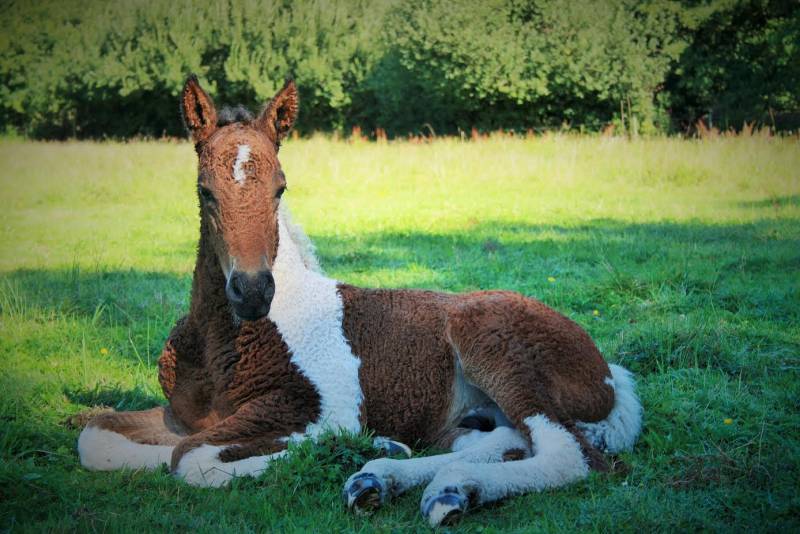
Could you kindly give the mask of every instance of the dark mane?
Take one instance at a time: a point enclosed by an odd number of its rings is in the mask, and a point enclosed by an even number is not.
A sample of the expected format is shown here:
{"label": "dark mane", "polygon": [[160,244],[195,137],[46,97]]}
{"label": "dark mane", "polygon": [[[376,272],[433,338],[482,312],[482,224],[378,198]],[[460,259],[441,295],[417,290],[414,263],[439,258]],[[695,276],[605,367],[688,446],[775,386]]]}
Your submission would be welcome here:
{"label": "dark mane", "polygon": [[253,120],[253,115],[248,109],[241,105],[233,106],[226,106],[222,108],[218,116],[218,127],[220,127],[239,122],[249,122]]}

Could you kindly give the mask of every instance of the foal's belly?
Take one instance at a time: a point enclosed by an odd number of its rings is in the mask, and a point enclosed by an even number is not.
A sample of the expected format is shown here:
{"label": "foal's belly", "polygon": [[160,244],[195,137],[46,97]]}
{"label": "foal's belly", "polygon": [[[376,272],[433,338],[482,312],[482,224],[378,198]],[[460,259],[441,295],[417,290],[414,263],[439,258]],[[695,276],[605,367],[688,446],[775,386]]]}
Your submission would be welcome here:
{"label": "foal's belly", "polygon": [[440,433],[449,426],[452,409],[455,376],[453,355],[443,350],[435,352],[417,355],[407,352],[365,355],[362,359],[360,376],[364,398],[363,425],[380,435],[391,437],[409,444],[421,443],[432,444]]}

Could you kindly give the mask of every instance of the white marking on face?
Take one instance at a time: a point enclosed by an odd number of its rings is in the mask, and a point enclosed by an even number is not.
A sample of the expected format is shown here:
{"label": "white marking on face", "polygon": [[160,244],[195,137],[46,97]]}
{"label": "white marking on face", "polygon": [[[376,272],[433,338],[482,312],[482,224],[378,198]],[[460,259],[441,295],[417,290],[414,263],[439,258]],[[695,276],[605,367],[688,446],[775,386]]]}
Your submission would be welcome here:
{"label": "white marking on face", "polygon": [[233,168],[233,176],[235,180],[239,185],[243,185],[246,179],[246,175],[243,166],[249,161],[250,155],[250,149],[249,145],[244,144],[238,146],[237,156]]}

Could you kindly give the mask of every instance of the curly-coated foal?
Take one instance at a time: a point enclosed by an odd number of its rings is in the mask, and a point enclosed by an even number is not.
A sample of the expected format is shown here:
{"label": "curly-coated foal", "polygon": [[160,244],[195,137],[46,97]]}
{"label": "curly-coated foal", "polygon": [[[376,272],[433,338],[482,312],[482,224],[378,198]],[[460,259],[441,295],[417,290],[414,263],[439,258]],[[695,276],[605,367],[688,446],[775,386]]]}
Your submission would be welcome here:
{"label": "curly-coated foal", "polygon": [[189,312],[172,330],[159,362],[159,378],[169,405],[146,411],[103,414],[91,421],[78,440],[81,463],[89,469],[152,468],[168,463],[174,473],[192,484],[214,486],[225,484],[233,477],[261,473],[271,459],[283,453],[289,441],[315,436],[325,429],[359,431],[366,428],[388,438],[376,440],[376,446],[411,452],[399,442],[452,447],[452,453],[423,458],[373,460],[346,482],[343,495],[350,509],[369,510],[414,486],[427,484],[420,508],[432,526],[454,519],[470,507],[517,494],[560,486],[584,478],[590,469],[606,466],[601,451],[614,452],[632,448],[639,432],[642,414],[630,374],[619,366],[608,366],[588,335],[575,323],[537,301],[512,292],[490,291],[458,295],[427,291],[363,289],[338,282],[321,274],[308,239],[291,221],[281,201],[287,183],[276,154],[297,116],[297,87],[289,81],[256,119],[239,110],[232,116],[218,118],[213,102],[191,76],[182,93],[182,110],[199,158],[200,237]]}

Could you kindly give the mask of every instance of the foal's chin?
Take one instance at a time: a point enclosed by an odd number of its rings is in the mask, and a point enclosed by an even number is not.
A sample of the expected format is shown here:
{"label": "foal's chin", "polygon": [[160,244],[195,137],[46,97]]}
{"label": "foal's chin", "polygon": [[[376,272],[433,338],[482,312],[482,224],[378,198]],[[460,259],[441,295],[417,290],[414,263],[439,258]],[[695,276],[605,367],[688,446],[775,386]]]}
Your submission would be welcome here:
{"label": "foal's chin", "polygon": [[237,326],[248,322],[252,323],[262,321],[266,319],[271,308],[271,298],[270,302],[247,306],[239,305],[229,301],[228,303],[233,323]]}
{"label": "foal's chin", "polygon": [[238,326],[246,322],[256,322],[261,321],[268,317],[269,309],[268,307],[263,313],[252,314],[242,313],[237,312],[233,306],[231,306],[231,313],[233,320],[234,324]]}

